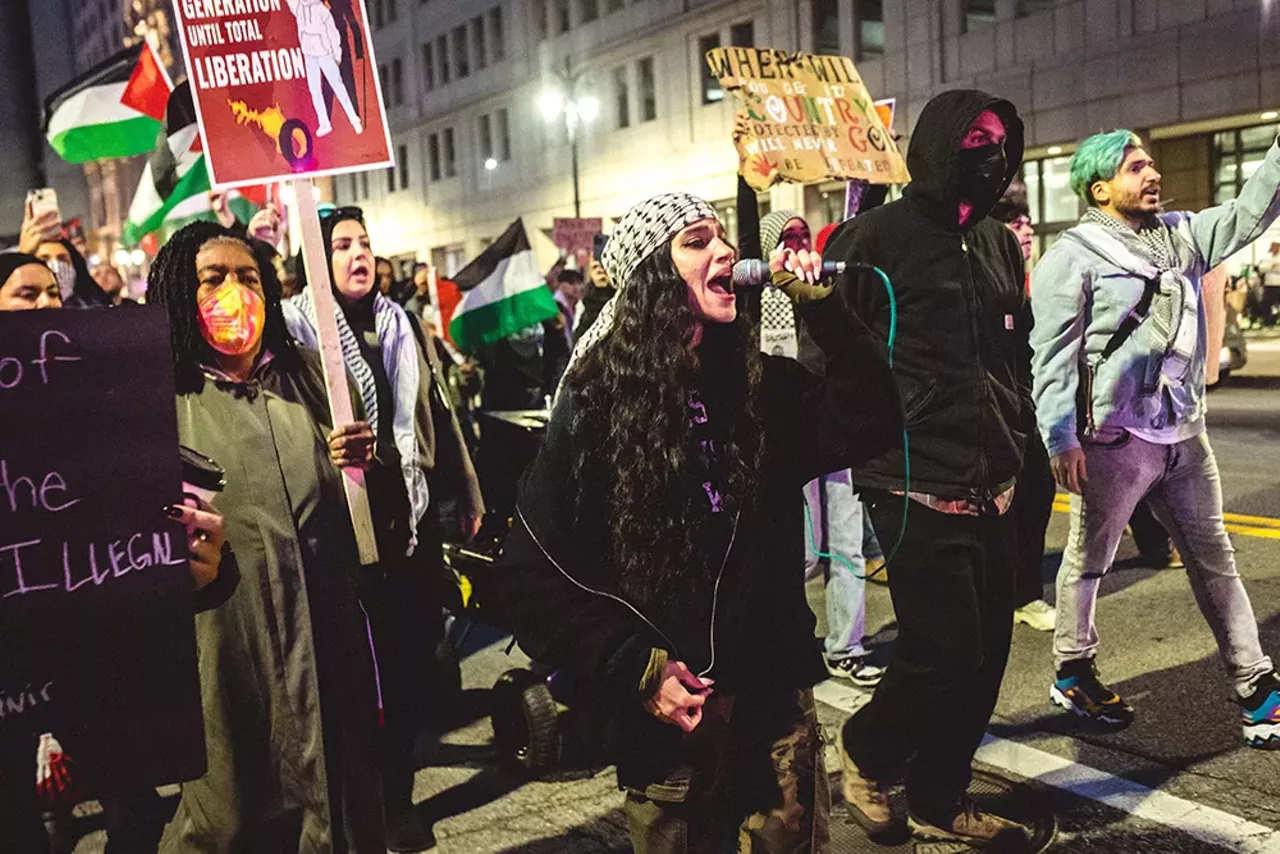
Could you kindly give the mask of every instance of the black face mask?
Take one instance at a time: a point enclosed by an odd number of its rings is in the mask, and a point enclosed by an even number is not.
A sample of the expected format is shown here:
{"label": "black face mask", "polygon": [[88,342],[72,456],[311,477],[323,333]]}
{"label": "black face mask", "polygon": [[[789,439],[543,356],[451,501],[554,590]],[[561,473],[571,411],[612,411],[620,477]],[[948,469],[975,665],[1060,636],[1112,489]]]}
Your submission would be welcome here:
{"label": "black face mask", "polygon": [[959,199],[969,203],[977,208],[994,202],[998,196],[1005,177],[1007,162],[1003,144],[990,144],[968,149],[961,149],[957,154]]}

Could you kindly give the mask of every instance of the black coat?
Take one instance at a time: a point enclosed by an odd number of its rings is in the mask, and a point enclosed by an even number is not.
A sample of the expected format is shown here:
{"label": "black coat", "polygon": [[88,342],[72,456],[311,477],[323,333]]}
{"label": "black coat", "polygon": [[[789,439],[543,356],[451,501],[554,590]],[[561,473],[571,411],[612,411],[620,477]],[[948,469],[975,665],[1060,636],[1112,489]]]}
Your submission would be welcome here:
{"label": "black coat", "polygon": [[784,692],[812,685],[826,676],[802,584],[803,546],[802,486],[814,477],[862,462],[901,440],[900,404],[882,345],[836,298],[798,308],[828,353],[828,377],[821,381],[790,360],[766,357],[758,400],[765,453],[756,500],[722,535],[705,537],[706,578],[718,577],[714,596],[690,597],[664,615],[626,600],[608,551],[609,532],[603,520],[581,527],[574,525],[573,459],[581,443],[571,430],[575,406],[572,394],[563,394],[555,409],[540,454],[523,479],[517,513],[495,579],[502,609],[523,649],[534,659],[568,671],[588,684],[615,728],[619,784],[640,787],[663,778],[677,757],[681,731],[646,714],[640,687],[657,649],[716,680],[716,690],[740,694]]}
{"label": "black coat", "polygon": [[[982,111],[991,109],[1003,118],[1008,132],[1006,186],[1022,163],[1023,127],[1010,103],[977,92],[956,90],[935,98],[922,114],[912,138],[908,161],[913,179],[902,198],[849,220],[832,235],[825,256],[876,265],[889,276],[898,302],[894,369],[903,401],[910,453],[910,490],[954,498],[988,499],[1010,487],[1020,470],[1026,435],[1032,422],[1027,347],[1030,317],[1024,290],[1024,263],[1017,243],[1007,228],[978,209],[970,227],[958,226],[958,166],[955,155],[969,125]],[[878,275],[859,269],[846,276],[858,315],[879,334],[887,337],[890,318],[888,296]],[[855,483],[868,488],[902,490],[905,482],[903,449],[894,448],[854,470]]]}

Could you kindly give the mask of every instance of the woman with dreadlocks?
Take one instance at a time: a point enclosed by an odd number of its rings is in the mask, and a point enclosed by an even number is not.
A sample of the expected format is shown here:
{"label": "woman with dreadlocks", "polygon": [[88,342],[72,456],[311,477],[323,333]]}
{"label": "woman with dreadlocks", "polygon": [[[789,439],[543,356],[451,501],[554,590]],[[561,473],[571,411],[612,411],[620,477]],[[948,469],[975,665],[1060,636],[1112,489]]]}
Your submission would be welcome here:
{"label": "woman with dreadlocks", "polygon": [[283,321],[279,281],[250,245],[217,224],[201,222],[182,228],[161,250],[149,274],[149,302],[165,307],[169,313],[181,443],[217,460],[227,471],[225,490],[216,498],[242,580],[226,604],[195,617],[209,770],[201,779],[183,785],[181,802],[161,841],[161,852],[306,851],[385,852],[378,776],[374,753],[377,702],[367,631],[347,572],[359,565],[338,466],[368,466],[372,460],[373,431],[363,421],[331,432],[319,356],[292,344]]}
{"label": "woman with dreadlocks", "polygon": [[[693,196],[670,193],[637,205],[621,218],[601,257],[619,291],[573,352],[539,456],[527,474],[496,582],[516,637],[529,655],[585,681],[611,723],[613,752],[636,852],[719,852],[730,838],[745,852],[810,851],[826,847],[829,800],[811,688],[827,676],[796,567],[803,563],[801,487],[810,479],[879,454],[900,436],[899,402],[883,346],[843,305],[843,298],[798,303],[797,310],[829,358],[826,380],[817,380],[794,361],[759,354],[759,331],[737,311],[731,273],[736,257],[712,206]],[[820,274],[820,257],[783,248],[770,261],[776,279],[790,270],[811,284]]]}

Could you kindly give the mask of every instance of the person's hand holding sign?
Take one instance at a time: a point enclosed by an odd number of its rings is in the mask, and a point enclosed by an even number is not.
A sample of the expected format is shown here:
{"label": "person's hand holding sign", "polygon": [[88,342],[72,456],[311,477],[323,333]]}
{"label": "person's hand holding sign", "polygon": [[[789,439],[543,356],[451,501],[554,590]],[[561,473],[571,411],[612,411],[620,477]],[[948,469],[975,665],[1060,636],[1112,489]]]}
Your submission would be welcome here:
{"label": "person's hand holding sign", "polygon": [[205,588],[217,578],[224,544],[226,540],[223,515],[210,504],[202,499],[196,499],[198,506],[174,505],[166,509],[169,516],[185,525],[188,538],[190,572],[196,591]]}
{"label": "person's hand holding sign", "polygon": [[367,469],[372,465],[374,458],[375,437],[371,425],[366,421],[359,421],[331,431],[328,438],[331,460],[339,467],[353,467]]}

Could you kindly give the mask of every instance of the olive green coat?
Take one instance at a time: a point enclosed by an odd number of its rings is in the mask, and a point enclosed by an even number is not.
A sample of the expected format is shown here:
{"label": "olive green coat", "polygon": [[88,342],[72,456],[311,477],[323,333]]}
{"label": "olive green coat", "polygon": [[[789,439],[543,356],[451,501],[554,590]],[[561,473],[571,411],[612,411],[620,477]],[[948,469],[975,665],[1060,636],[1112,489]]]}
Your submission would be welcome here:
{"label": "olive green coat", "polygon": [[329,420],[318,356],[303,350],[301,365],[287,372],[276,360],[259,367],[252,381],[242,384],[205,379],[202,390],[177,397],[180,442],[217,460],[226,470],[226,490],[217,497],[242,580],[226,604],[195,617],[209,767],[204,777],[184,785],[181,802],[160,846],[160,852],[384,852],[381,794],[375,756],[377,705],[367,626],[350,582],[358,561],[339,471],[329,461],[325,437]]}

